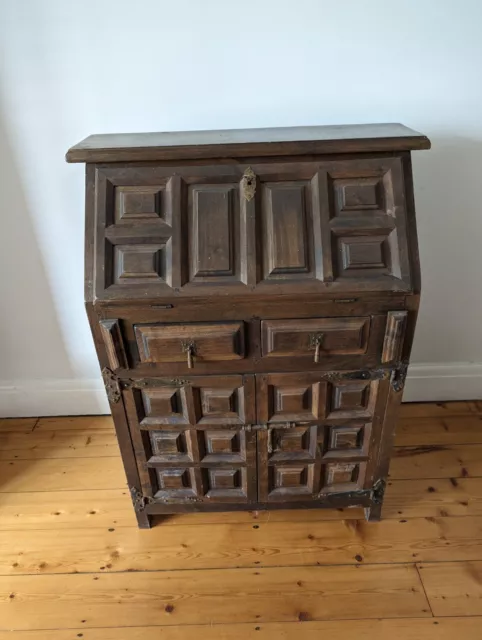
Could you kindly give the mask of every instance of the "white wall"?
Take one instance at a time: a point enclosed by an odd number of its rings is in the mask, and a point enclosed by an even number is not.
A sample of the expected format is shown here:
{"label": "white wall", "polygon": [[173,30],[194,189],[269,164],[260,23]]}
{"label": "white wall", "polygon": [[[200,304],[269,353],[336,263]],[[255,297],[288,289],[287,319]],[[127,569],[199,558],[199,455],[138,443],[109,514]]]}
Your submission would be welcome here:
{"label": "white wall", "polygon": [[83,307],[83,166],[64,164],[65,150],[89,133],[399,121],[425,133],[433,140],[433,151],[413,154],[424,292],[407,397],[426,400],[482,396],[482,299],[480,283],[482,271],[482,36],[482,3],[478,0],[296,0],[242,0],[176,0],[0,0],[0,414],[9,415],[94,412],[106,409],[95,355]]}

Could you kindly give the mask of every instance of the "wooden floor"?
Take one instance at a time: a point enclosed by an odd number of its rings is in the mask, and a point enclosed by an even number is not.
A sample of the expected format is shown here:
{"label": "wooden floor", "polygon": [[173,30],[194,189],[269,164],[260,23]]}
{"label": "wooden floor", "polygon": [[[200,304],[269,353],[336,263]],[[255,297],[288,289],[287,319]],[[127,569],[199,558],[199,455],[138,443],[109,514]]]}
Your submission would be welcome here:
{"label": "wooden floor", "polygon": [[365,524],[360,511],[293,511],[184,515],[174,516],[151,530],[138,531],[126,485],[111,419],[100,417],[0,420],[0,640],[114,640],[233,640],[250,639],[313,640],[325,637],[334,640],[441,640],[482,639],[482,402],[408,405],[403,406],[382,523]]}

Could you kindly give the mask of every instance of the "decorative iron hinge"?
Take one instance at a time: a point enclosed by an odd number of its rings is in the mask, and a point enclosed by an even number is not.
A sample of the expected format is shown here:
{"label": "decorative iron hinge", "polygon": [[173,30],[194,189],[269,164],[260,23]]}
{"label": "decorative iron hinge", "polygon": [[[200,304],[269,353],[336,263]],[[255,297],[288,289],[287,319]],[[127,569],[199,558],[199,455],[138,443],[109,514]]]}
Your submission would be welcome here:
{"label": "decorative iron hinge", "polygon": [[391,374],[390,381],[392,388],[395,392],[399,392],[403,390],[405,384],[407,373],[408,367],[408,363],[400,363],[397,367],[393,369]]}
{"label": "decorative iron hinge", "polygon": [[377,380],[386,379],[390,373],[389,369],[381,368],[376,369],[341,372],[334,372],[320,373],[320,377],[329,381],[346,380]]}
{"label": "decorative iron hinge", "polygon": [[[168,497],[162,498],[156,498],[156,502],[164,504],[172,504],[195,503],[204,501],[201,498],[192,496],[185,497],[178,497],[174,498]],[[208,498],[211,496],[207,495],[204,497]]]}
{"label": "decorative iron hinge", "polygon": [[129,487],[130,492],[134,508],[136,512],[142,512],[148,504],[155,502],[153,498],[148,496],[144,496],[136,487]]}
{"label": "decorative iron hinge", "polygon": [[242,182],[242,193],[244,197],[247,201],[251,201],[255,195],[256,189],[256,175],[250,166],[245,171],[243,175]]}
{"label": "decorative iron hinge", "polygon": [[118,403],[121,397],[121,391],[118,378],[107,366],[102,369],[102,375],[107,396],[110,403],[114,404]]}
{"label": "decorative iron hinge", "polygon": [[150,386],[176,386],[176,387],[190,384],[190,380],[179,378],[173,378],[135,379],[129,378],[127,379],[119,380],[119,384],[122,389],[129,389],[134,388],[138,389]]}
{"label": "decorative iron hinge", "polygon": [[383,503],[384,495],[386,487],[386,480],[383,478],[379,478],[375,483],[372,488],[372,504],[378,505]]}

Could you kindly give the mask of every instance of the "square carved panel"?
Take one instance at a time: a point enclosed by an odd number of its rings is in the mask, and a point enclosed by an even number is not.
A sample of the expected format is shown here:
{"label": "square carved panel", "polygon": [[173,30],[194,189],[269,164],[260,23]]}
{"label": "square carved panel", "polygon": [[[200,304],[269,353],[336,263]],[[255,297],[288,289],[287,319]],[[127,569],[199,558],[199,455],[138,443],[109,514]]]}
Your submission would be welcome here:
{"label": "square carved panel", "polygon": [[113,262],[114,284],[140,284],[148,282],[164,282],[166,273],[165,265],[166,253],[166,244],[121,244],[113,246]]}
{"label": "square carved panel", "polygon": [[204,440],[204,455],[202,458],[202,463],[213,462],[218,462],[221,464],[228,462],[243,462],[246,458],[246,440],[244,431],[224,430],[206,430],[202,432]]}
{"label": "square carved panel", "polygon": [[192,452],[191,443],[187,440],[187,431],[166,431],[150,431],[149,435],[152,454],[159,461],[164,461],[184,463],[192,461]]}
{"label": "square carved panel", "polygon": [[272,462],[284,460],[314,460],[316,455],[318,426],[312,426],[310,427],[294,427],[287,429],[272,427],[269,432],[269,461]]}
{"label": "square carved panel", "polygon": [[326,428],[327,434],[326,450],[323,458],[335,458],[359,456],[366,456],[368,452],[371,427],[371,423],[365,424],[347,426],[343,425],[337,426],[330,426]]}
{"label": "square carved panel", "polygon": [[142,390],[141,395],[142,404],[140,408],[140,425],[145,426],[159,424],[189,424],[188,400],[185,387],[167,387],[154,387]]}
{"label": "square carved panel", "polygon": [[356,236],[352,237],[338,237],[338,249],[341,259],[341,267],[344,275],[350,275],[346,272],[352,271],[356,272],[363,269],[387,271],[390,269],[389,259],[390,255],[388,241],[386,236]]}
{"label": "square carved panel", "polygon": [[374,411],[378,386],[378,381],[352,381],[346,382],[334,383],[330,385],[330,406],[327,418],[344,418],[348,419],[367,418],[372,416]]}
{"label": "square carved panel", "polygon": [[245,467],[231,468],[227,467],[219,468],[215,468],[203,469],[206,486],[206,498],[215,500],[220,499],[224,501],[235,501],[247,499],[247,473]]}
{"label": "square carved panel", "polygon": [[140,223],[144,222],[149,223],[163,218],[162,203],[163,192],[165,187],[163,186],[119,186],[115,188],[115,223]]}
{"label": "square carved panel", "polygon": [[294,464],[279,464],[271,465],[268,471],[269,481],[269,488],[268,499],[283,499],[287,500],[294,499],[301,496],[312,496],[314,489],[314,464]]}
{"label": "square carved panel", "polygon": [[322,489],[327,492],[340,492],[357,490],[362,488],[365,476],[366,468],[366,463],[362,462],[335,462],[325,465],[324,482]]}
{"label": "square carved panel", "polygon": [[318,420],[324,418],[325,406],[325,384],[321,382],[305,383],[296,384],[296,373],[291,380],[289,376],[284,378],[282,373],[279,377],[275,375],[269,376],[272,380],[267,389],[268,395],[267,400],[268,422],[301,422]]}
{"label": "square carved panel", "polygon": [[337,216],[344,215],[350,216],[357,213],[380,212],[384,213],[386,209],[385,198],[386,189],[383,180],[383,176],[379,176],[352,178],[332,178],[330,181],[332,191],[333,203],[333,215]]}
{"label": "square carved panel", "polygon": [[228,386],[227,382],[225,387],[221,386],[214,387],[194,386],[192,388],[194,408],[196,419],[199,424],[215,424],[213,425],[243,424],[245,420],[245,391],[243,386]]}
{"label": "square carved panel", "polygon": [[158,490],[154,497],[161,498],[184,499],[199,496],[201,490],[196,481],[195,472],[194,468],[156,468],[155,471],[157,476]]}

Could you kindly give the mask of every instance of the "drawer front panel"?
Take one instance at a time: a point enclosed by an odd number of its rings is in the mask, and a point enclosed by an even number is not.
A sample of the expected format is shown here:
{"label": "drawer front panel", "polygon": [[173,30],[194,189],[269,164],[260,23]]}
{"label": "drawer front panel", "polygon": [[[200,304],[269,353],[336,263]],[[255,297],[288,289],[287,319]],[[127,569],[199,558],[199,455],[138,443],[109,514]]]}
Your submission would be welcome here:
{"label": "drawer front panel", "polygon": [[282,320],[266,320],[261,322],[262,338],[262,357],[292,357],[305,356],[319,362],[324,355],[361,355],[366,353],[368,346],[368,340],[370,329],[370,318],[347,318],[338,318],[292,319]]}
{"label": "drawer front panel", "polygon": [[141,363],[184,362],[194,366],[194,362],[218,362],[243,359],[244,355],[244,323],[240,322],[227,323],[179,324],[174,325],[164,324],[138,325],[134,327],[139,356]]}
{"label": "drawer front panel", "polygon": [[369,159],[349,158],[345,160],[242,164],[124,167],[96,167],[96,241],[94,296],[98,299],[142,299],[166,296],[201,296],[213,293],[252,294],[371,290],[376,291],[410,291],[412,280],[408,246],[402,161],[399,157]]}

